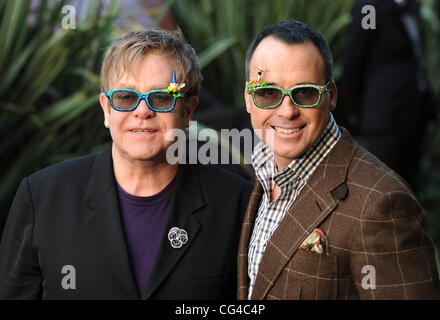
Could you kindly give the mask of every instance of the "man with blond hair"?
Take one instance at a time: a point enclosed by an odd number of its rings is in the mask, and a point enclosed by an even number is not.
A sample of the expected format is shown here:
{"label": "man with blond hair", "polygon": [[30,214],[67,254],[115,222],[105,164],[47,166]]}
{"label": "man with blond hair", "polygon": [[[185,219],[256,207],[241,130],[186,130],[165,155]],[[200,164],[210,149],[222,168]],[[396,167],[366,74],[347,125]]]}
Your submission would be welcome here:
{"label": "man with blond hair", "polygon": [[100,102],[104,116],[104,123],[111,133],[112,146],[102,152],[53,165],[24,178],[18,190],[10,211],[0,248],[0,298],[13,299],[228,299],[236,297],[236,259],[240,226],[250,192],[250,185],[240,177],[209,166],[172,164],[167,161],[167,150],[174,142],[168,138],[172,130],[185,130],[197,106],[201,80],[200,67],[193,49],[182,37],[181,32],[169,32],[157,29],[133,32],[114,42],[106,51],[101,72],[101,89]]}

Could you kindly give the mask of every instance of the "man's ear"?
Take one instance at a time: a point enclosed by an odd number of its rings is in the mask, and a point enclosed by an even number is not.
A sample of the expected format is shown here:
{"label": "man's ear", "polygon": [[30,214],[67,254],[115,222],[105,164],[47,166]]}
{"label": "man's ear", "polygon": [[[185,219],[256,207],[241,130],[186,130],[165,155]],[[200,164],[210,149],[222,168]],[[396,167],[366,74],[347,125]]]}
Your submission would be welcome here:
{"label": "man's ear", "polygon": [[247,112],[250,114],[251,112],[250,105],[251,107],[250,103],[253,103],[251,95],[247,93],[248,82],[246,82],[244,90],[244,99],[246,107]]}
{"label": "man's ear", "polygon": [[189,123],[192,119],[194,113],[199,103],[199,97],[195,96],[190,96],[192,97],[189,97],[185,104],[185,112],[184,116],[185,124],[188,128],[189,124]]}
{"label": "man's ear", "polygon": [[329,103],[329,108],[331,111],[335,110],[337,104],[338,90],[336,84],[334,80],[331,80],[329,84],[329,94],[330,98]]}
{"label": "man's ear", "polygon": [[106,97],[104,93],[101,93],[100,96],[100,104],[103,111],[104,117],[104,124],[106,128],[109,128],[110,114],[110,106],[108,98]]}

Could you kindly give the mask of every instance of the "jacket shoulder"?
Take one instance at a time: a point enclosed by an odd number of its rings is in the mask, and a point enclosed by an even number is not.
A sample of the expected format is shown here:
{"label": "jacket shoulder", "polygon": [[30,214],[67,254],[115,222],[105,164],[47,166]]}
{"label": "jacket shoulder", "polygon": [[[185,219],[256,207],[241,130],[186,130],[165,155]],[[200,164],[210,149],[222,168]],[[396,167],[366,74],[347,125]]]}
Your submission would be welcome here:
{"label": "jacket shoulder", "polygon": [[419,202],[409,186],[399,175],[368,151],[360,146],[356,151],[350,164],[346,181],[349,193],[344,205],[339,208],[349,215],[353,215],[364,221],[392,221],[392,219],[407,219],[418,216],[424,212]]}
{"label": "jacket shoulder", "polygon": [[214,184],[217,186],[221,186],[236,189],[252,189],[252,184],[247,180],[241,176],[237,174],[227,170],[218,167],[213,165],[203,165],[199,164],[199,170],[200,178],[202,182],[206,182],[210,184]]}
{"label": "jacket shoulder", "polygon": [[360,146],[359,146],[353,156],[349,169],[347,178],[349,182],[355,183],[380,193],[399,192],[397,191],[406,192],[412,194],[411,188],[403,178],[401,177],[393,170],[367,150]]}
{"label": "jacket shoulder", "polygon": [[38,187],[42,187],[48,185],[48,184],[53,186],[57,184],[69,181],[70,182],[88,178],[91,167],[95,159],[99,153],[95,153],[59,162],[51,165],[35,172],[29,176],[27,178],[31,186]]}

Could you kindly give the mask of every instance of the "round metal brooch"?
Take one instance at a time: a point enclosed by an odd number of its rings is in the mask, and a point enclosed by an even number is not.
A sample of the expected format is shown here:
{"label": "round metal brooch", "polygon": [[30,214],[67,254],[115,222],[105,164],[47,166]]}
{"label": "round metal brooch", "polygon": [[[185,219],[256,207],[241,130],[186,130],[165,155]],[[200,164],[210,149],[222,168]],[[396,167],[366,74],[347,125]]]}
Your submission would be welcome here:
{"label": "round metal brooch", "polygon": [[186,231],[177,227],[172,227],[174,228],[171,228],[168,234],[168,238],[172,247],[175,248],[181,248],[188,240],[188,235]]}

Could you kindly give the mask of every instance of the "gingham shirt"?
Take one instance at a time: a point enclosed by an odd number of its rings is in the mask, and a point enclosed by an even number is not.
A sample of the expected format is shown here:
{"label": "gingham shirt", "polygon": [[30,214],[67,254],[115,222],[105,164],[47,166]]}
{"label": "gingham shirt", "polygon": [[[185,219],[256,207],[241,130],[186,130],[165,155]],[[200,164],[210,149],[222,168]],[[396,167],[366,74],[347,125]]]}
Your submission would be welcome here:
{"label": "gingham shirt", "polygon": [[[252,157],[252,163],[258,179],[262,185],[264,192],[263,198],[258,211],[249,246],[248,255],[248,273],[250,280],[248,298],[250,299],[260,263],[268,241],[282,220],[285,214],[305,184],[319,164],[335,145],[341,136],[341,132],[338,127],[331,113],[330,114],[330,119],[324,131],[320,137],[307,152],[300,157],[295,159],[285,168],[280,172],[277,171],[272,152],[267,145],[261,142],[255,147]],[[270,202],[271,196],[275,183],[280,187],[280,196],[275,200]]]}

